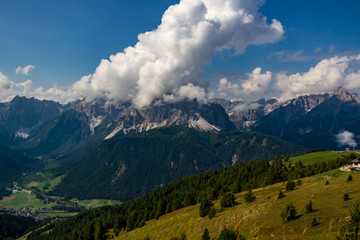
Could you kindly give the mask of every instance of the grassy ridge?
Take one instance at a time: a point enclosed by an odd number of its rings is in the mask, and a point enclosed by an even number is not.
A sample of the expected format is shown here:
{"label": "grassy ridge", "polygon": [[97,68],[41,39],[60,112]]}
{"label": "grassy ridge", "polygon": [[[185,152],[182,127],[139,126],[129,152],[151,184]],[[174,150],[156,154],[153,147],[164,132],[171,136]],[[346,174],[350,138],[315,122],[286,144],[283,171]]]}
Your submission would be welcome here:
{"label": "grassy ridge", "polygon": [[304,164],[309,164],[318,163],[336,160],[338,158],[343,154],[346,156],[350,155],[352,153],[359,155],[357,152],[347,152],[331,151],[328,151],[324,152],[320,152],[312,153],[300,156],[293,157],[289,159],[289,162],[294,163],[301,161]]}
{"label": "grassy ridge", "polygon": [[[360,180],[360,173],[352,173],[354,181],[350,182],[346,182],[349,173],[344,173],[337,170],[326,173],[302,179],[303,184],[299,186],[293,192],[285,192],[285,197],[278,200],[277,197],[280,190],[285,191],[285,183],[281,183],[258,189],[254,192],[256,197],[256,201],[249,204],[245,204],[243,198],[244,192],[236,195],[238,205],[218,213],[214,219],[203,218],[199,217],[199,205],[188,207],[165,215],[156,220],[148,221],[144,227],[134,230],[130,232],[122,231],[119,236],[114,238],[119,240],[126,239],[141,240],[148,236],[152,239],[164,240],[179,236],[183,233],[187,234],[188,239],[200,239],[204,229],[208,228],[212,237],[217,237],[224,226],[238,231],[249,239],[255,238],[264,239],[335,239],[339,228],[344,220],[349,214],[349,210],[360,197],[360,188],[358,183]],[[297,210],[299,219],[283,225],[280,215],[288,202],[294,204]],[[315,212],[309,214],[305,213],[305,206],[311,199]],[[316,217],[320,224],[311,228],[312,217]],[[344,193],[350,193],[350,201],[343,200]],[[214,201],[216,209],[219,209],[219,200]],[[330,185],[325,185],[326,180],[330,182]]]}

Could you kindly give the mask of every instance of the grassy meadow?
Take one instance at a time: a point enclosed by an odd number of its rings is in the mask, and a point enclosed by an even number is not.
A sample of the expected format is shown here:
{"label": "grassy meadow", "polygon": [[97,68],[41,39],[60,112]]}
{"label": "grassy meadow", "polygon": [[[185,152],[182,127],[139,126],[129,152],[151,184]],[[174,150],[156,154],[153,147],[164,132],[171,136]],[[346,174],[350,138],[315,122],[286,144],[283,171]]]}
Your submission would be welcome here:
{"label": "grassy meadow", "polygon": [[312,153],[300,156],[293,157],[289,159],[290,164],[291,163],[295,163],[300,161],[304,164],[322,163],[320,162],[322,162],[335,160],[343,154],[345,155],[349,155],[352,153],[356,153],[354,154],[358,155],[360,154],[355,151],[353,152],[347,152],[331,151],[328,151],[324,152],[320,152]]}
{"label": "grassy meadow", "polygon": [[[188,239],[200,239],[205,228],[208,228],[211,237],[214,238],[218,236],[221,230],[225,227],[238,231],[248,239],[315,239],[319,240],[326,239],[335,239],[338,233],[339,228],[349,215],[349,211],[357,200],[360,200],[360,173],[356,172],[351,173],[354,181],[347,182],[347,178],[350,173],[342,172],[338,170],[334,170],[323,174],[302,179],[302,184],[296,187],[295,191],[286,192],[285,187],[286,183],[280,183],[263,188],[254,190],[256,201],[247,205],[244,201],[244,192],[236,195],[238,205],[224,210],[216,214],[216,217],[210,220],[208,217],[203,218],[199,217],[199,205],[188,207],[162,216],[157,220],[148,221],[144,227],[129,232],[123,231],[119,236],[113,239],[121,240],[124,239],[142,240],[148,236],[152,239],[163,240],[167,240],[173,237],[179,237],[182,233],[186,234]],[[283,225],[280,215],[288,203],[294,204],[296,208],[298,218],[295,220]],[[311,213],[306,213],[305,207],[311,199],[315,211]],[[281,199],[277,199],[280,189],[285,193],[285,197]],[[351,200],[343,201],[343,195],[348,192]],[[316,217],[319,224],[315,226],[311,226],[313,217]],[[214,202],[216,209],[220,209],[220,199]],[[328,185],[324,185],[326,181],[330,181]]]}

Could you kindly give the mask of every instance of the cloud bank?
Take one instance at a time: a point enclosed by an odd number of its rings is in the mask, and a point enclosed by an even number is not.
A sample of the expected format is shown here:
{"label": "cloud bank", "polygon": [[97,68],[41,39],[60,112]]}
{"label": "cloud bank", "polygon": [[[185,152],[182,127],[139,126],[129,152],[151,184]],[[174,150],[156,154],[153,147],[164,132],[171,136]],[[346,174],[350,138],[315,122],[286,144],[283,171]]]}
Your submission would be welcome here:
{"label": "cloud bank", "polygon": [[62,103],[66,103],[76,99],[80,96],[73,91],[69,89],[63,90],[55,86],[45,90],[41,87],[34,89],[33,83],[30,79],[23,82],[17,83],[8,79],[9,78],[0,71],[0,101],[9,101],[17,95],[30,97],[34,97],[40,99],[49,99],[61,102]]}
{"label": "cloud bank", "polygon": [[341,146],[345,146],[356,147],[358,145],[356,141],[354,139],[354,134],[348,131],[344,131],[336,135],[336,140],[340,147]]}
{"label": "cloud bank", "polygon": [[360,54],[353,56],[345,56],[341,57],[337,56],[322,60],[316,65],[305,72],[290,74],[283,72],[279,72],[273,75],[271,72],[261,73],[262,68],[256,68],[253,72],[249,74],[247,79],[240,79],[234,83],[230,82],[227,78],[222,78],[217,85],[217,93],[221,96],[237,99],[255,100],[260,98],[269,93],[276,96],[281,100],[289,99],[297,96],[330,92],[341,86],[349,90],[356,90],[360,89],[360,70],[359,66],[360,60]]}
{"label": "cloud bank", "polygon": [[330,92],[341,86],[350,90],[355,90],[360,88],[360,71],[352,69],[350,65],[359,61],[360,59],[360,55],[356,56],[350,56],[340,57],[336,56],[331,58],[320,61],[315,67],[311,67],[308,72],[298,73],[295,74],[279,73],[276,76],[274,89],[280,92],[284,99],[300,95]]}
{"label": "cloud bank", "polygon": [[109,60],[103,59],[93,74],[84,77],[73,85],[73,91],[89,98],[105,97],[112,101],[120,102],[131,101],[139,108],[150,104],[156,99],[179,93],[184,86],[188,86],[188,92],[183,92],[182,95],[186,94],[193,95],[201,88],[206,91],[208,84],[204,75],[203,67],[210,62],[214,54],[225,49],[233,49],[240,55],[248,45],[255,44],[273,43],[281,38],[284,32],[282,24],[274,19],[270,23],[257,11],[264,1],[256,0],[181,0],[179,4],[170,6],[164,14],[160,25],[155,30],[138,35],[138,43],[134,46],[126,48],[123,52],[110,56]]}

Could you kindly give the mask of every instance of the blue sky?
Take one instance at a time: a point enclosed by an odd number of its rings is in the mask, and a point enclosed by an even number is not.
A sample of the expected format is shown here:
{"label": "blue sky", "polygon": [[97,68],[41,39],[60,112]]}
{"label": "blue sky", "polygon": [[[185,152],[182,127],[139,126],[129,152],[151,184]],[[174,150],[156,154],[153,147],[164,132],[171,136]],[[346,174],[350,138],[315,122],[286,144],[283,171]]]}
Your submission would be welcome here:
{"label": "blue sky", "polygon": [[[8,0],[1,0],[0,5],[0,72],[16,83],[31,79],[35,87],[42,86],[47,89],[55,84],[60,87],[66,87],[79,80],[86,75],[94,73],[102,58],[107,60],[110,55],[121,51],[128,46],[134,46],[137,42],[138,34],[156,29],[161,22],[162,15],[169,6],[180,2],[172,0],[157,0],[153,1],[135,0],[129,1],[107,0],[72,0],[54,1],[36,0],[32,1]],[[259,10],[262,15],[267,17],[269,25],[272,19],[276,19],[281,22],[285,32],[282,38],[274,43],[268,43],[257,45],[249,45],[243,54],[237,55],[233,49],[216,53],[213,57],[211,63],[204,67],[211,89],[215,89],[220,78],[225,77],[231,82],[244,77],[258,67],[262,67],[262,71],[270,71],[274,74],[284,71],[289,74],[308,71],[310,67],[316,66],[321,60],[331,58],[335,56],[351,56],[360,54],[360,32],[358,12],[360,8],[360,2],[355,0],[335,1],[305,0],[299,1],[267,0]],[[28,65],[36,66],[26,75],[16,74],[15,69],[20,66],[24,67]],[[265,96],[270,97],[272,93],[267,92]]]}

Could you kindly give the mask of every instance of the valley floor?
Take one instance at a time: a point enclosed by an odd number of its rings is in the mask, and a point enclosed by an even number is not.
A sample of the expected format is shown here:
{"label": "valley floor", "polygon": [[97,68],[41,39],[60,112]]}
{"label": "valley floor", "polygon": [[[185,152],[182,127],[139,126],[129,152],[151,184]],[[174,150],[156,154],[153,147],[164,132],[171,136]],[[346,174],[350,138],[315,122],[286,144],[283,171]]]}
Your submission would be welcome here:
{"label": "valley floor", "polygon": [[[216,217],[210,220],[208,217],[203,218],[199,217],[199,205],[188,207],[165,215],[156,220],[148,221],[144,227],[129,232],[123,231],[115,239],[120,240],[124,239],[143,240],[148,236],[150,239],[163,240],[167,240],[185,233],[188,240],[201,239],[204,229],[208,228],[211,238],[217,238],[224,227],[237,230],[248,239],[315,239],[319,240],[326,239],[336,239],[339,229],[342,224],[349,217],[349,211],[360,198],[360,173],[356,172],[348,173],[335,170],[322,174],[302,179],[302,184],[293,191],[286,193],[285,188],[286,183],[281,183],[255,190],[256,201],[247,205],[244,201],[244,192],[235,195],[238,205],[216,213]],[[297,212],[297,219],[283,225],[280,215],[288,203],[294,204]],[[311,213],[306,213],[305,207],[311,199],[315,211]],[[285,197],[281,199],[277,199],[280,189],[285,193]],[[311,224],[314,216],[320,224],[312,227]],[[216,209],[220,209],[220,200],[214,201]],[[346,192],[350,197],[349,201],[344,201],[343,197]],[[350,173],[353,177],[353,181],[347,183],[347,178]],[[326,181],[330,181],[328,185],[324,185]]]}

